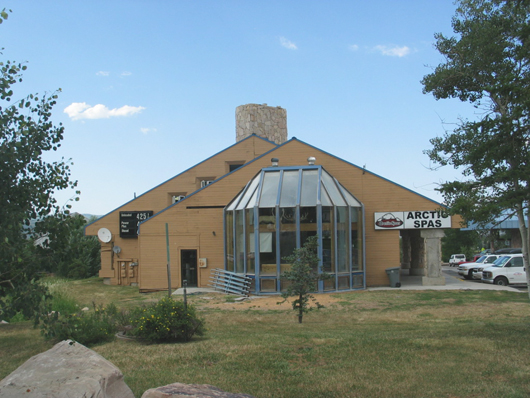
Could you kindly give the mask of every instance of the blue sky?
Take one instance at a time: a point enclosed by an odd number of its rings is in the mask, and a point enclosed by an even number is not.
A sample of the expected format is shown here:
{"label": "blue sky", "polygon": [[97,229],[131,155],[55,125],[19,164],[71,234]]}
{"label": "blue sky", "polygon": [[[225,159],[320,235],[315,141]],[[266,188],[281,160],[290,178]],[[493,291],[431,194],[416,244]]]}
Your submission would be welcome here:
{"label": "blue sky", "polygon": [[[455,10],[453,0],[293,1],[141,1],[129,0],[53,1],[4,1],[4,7],[13,11],[6,22],[0,26],[0,46],[4,48],[3,59],[28,62],[23,82],[15,88],[15,98],[62,89],[52,120],[65,126],[65,137],[60,151],[46,156],[48,160],[71,157],[74,162],[72,176],[79,181],[81,200],[73,205],[73,211],[102,215],[230,145],[235,142],[235,107],[249,103],[266,103],[287,109],[289,139],[295,137],[435,200],[443,201],[435,189],[437,183],[459,177],[459,172],[449,168],[431,172],[424,150],[430,148],[429,139],[441,134],[461,117],[474,117],[473,108],[456,100],[437,101],[422,93],[421,78],[444,59],[433,47],[434,33],[452,34],[450,22]],[[73,192],[61,192],[56,196],[63,204]]]}

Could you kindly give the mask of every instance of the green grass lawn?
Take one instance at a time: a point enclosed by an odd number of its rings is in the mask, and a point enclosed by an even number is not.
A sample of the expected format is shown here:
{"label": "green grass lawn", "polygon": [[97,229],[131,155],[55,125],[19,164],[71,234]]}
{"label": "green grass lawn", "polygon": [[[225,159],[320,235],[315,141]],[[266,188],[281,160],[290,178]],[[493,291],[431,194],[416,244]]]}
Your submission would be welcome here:
{"label": "green grass lawn", "polygon": [[[257,299],[250,302],[237,303],[222,295],[191,295],[188,300],[199,309],[208,329],[206,335],[184,344],[147,345],[132,341],[118,340],[91,348],[121,368],[127,383],[138,398],[147,389],[176,382],[214,385],[226,391],[250,394],[259,398],[274,397],[451,397],[530,397],[530,321],[528,295],[523,293],[488,291],[414,291],[389,290],[351,292],[331,295],[333,300],[323,309],[306,314],[302,324],[297,323],[296,314],[286,306],[269,305],[272,299]],[[0,326],[0,380],[30,357],[51,347],[28,322]],[[164,293],[141,295],[136,288],[103,285],[98,279],[64,283],[60,289],[74,294],[80,305],[89,305],[93,299],[102,304],[113,302],[120,306],[129,307],[162,297]]]}

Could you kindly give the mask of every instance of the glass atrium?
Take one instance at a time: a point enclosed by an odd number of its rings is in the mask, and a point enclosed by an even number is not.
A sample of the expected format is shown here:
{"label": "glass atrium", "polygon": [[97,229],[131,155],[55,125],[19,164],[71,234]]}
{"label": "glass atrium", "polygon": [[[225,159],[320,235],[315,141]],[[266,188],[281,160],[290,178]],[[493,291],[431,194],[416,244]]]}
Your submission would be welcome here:
{"label": "glass atrium", "polygon": [[291,266],[285,263],[284,258],[292,254],[294,249],[302,246],[309,236],[319,235],[318,255],[320,259],[319,271],[329,274],[331,278],[319,282],[318,290],[322,292],[361,289],[365,288],[364,245],[364,214],[363,205],[320,165],[314,165],[314,158],[309,158],[309,166],[277,167],[277,159],[272,159],[273,167],[263,168],[225,208],[225,270],[249,276],[254,279],[253,294],[280,293],[285,287],[280,275]]}

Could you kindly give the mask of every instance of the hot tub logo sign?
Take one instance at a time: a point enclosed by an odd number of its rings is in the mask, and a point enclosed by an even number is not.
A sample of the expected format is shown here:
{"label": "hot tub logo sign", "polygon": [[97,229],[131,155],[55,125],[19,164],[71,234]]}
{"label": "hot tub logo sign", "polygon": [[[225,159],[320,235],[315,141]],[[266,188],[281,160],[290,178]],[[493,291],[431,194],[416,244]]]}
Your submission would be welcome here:
{"label": "hot tub logo sign", "polygon": [[451,216],[443,210],[424,210],[422,211],[410,211],[400,212],[396,211],[390,212],[375,212],[374,217],[375,229],[381,230],[404,229],[426,229],[447,228],[451,228]]}
{"label": "hot tub logo sign", "polygon": [[376,221],[376,225],[379,227],[384,228],[394,228],[399,227],[403,225],[403,221],[392,213],[386,213]]}

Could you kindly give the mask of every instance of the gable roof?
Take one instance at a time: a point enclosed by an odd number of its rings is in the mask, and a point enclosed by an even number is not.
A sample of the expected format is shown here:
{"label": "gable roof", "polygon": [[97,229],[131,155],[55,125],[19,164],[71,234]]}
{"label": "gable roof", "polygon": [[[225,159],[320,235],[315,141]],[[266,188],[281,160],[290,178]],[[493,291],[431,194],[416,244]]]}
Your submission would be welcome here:
{"label": "gable roof", "polygon": [[[363,167],[356,165],[330,153],[298,139],[294,137],[280,145],[274,144],[277,146],[246,163],[239,168],[216,179],[209,185],[201,188],[188,195],[184,199],[161,210],[156,213],[148,219],[140,223],[139,225],[150,221],[159,215],[169,210],[173,207],[186,201],[186,199],[195,195],[205,189],[207,189],[212,185],[222,180],[228,176],[250,166],[265,156],[273,155],[276,151],[294,142],[300,143],[316,150],[358,169],[363,171],[363,173],[367,173],[388,182],[409,192],[425,199],[441,207],[446,207],[446,206],[437,202],[432,199],[427,197],[377,174],[370,171]],[[237,196],[236,192],[233,197]]]}
{"label": "gable roof", "polygon": [[[123,207],[132,202],[140,198],[156,189],[165,184],[210,160],[250,139],[257,138],[261,140],[274,146],[271,150],[273,150],[279,145],[259,135],[253,134],[235,143],[212,155],[207,158],[183,171],[172,177],[160,183],[129,201],[126,202],[102,216],[95,220],[85,226],[85,229],[95,223],[99,221]],[[270,150],[263,154],[257,157],[259,158],[269,152]],[[245,165],[255,160],[254,158],[245,164]],[[190,193],[191,196],[197,191]],[[204,188],[197,190],[198,191]]]}

